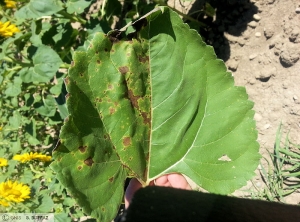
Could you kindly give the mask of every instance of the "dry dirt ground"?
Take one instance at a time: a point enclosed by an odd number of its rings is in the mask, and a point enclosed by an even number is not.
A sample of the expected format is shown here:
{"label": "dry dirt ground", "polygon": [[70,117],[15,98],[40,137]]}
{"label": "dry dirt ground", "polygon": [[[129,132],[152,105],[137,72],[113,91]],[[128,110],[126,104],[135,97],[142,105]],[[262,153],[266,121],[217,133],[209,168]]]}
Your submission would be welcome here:
{"label": "dry dirt ground", "polygon": [[[202,34],[209,44],[214,46],[218,57],[224,60],[229,70],[231,70],[235,79],[236,85],[245,86],[250,98],[254,103],[255,119],[257,123],[258,137],[258,141],[260,145],[260,153],[264,156],[268,156],[267,150],[272,152],[278,128],[281,122],[284,136],[289,132],[290,139],[295,143],[300,144],[300,38],[300,0],[223,0],[215,2],[217,7],[216,16],[211,24],[211,30]],[[201,4],[201,0],[194,2],[186,2],[183,4],[173,4],[184,13],[190,13],[197,10],[197,5]],[[296,192],[286,198],[286,202],[292,204],[296,204],[300,203],[300,191]],[[253,180],[256,185],[262,189],[263,184],[259,175]],[[248,184],[247,188],[251,188],[251,184]]]}

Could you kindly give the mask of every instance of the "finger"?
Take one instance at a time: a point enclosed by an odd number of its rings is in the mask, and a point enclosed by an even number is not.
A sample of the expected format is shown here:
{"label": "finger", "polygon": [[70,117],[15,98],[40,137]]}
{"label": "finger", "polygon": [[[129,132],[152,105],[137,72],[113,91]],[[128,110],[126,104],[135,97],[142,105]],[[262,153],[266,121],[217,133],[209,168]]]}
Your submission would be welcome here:
{"label": "finger", "polygon": [[174,174],[169,174],[167,175],[169,183],[170,183],[173,188],[183,189],[190,190],[191,190],[191,188],[189,184],[183,175],[176,173],[172,173]]}
{"label": "finger", "polygon": [[157,186],[171,187],[171,185],[169,181],[168,180],[168,176],[166,175],[164,175],[160,177],[156,179],[155,178],[154,184]]}
{"label": "finger", "polygon": [[130,179],[132,180],[130,181],[125,193],[125,209],[127,209],[133,196],[136,191],[142,187],[142,186],[139,181],[135,178],[132,178],[134,179]]}

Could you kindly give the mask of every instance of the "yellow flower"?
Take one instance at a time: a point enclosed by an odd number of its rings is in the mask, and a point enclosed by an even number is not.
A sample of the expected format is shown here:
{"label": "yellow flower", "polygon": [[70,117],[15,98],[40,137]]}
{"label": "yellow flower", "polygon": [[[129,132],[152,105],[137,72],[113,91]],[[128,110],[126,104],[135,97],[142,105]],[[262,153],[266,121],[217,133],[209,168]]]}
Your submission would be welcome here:
{"label": "yellow flower", "polygon": [[9,203],[8,202],[4,200],[0,200],[0,205],[5,206],[3,207],[8,207],[9,205]]}
{"label": "yellow flower", "polygon": [[15,202],[17,203],[22,202],[26,199],[30,198],[30,188],[22,183],[14,182],[13,182],[9,180],[8,181],[0,183],[0,195],[1,201],[0,199],[0,204],[4,206],[9,206],[9,202]]}
{"label": "yellow flower", "polygon": [[9,165],[8,164],[8,163],[7,159],[3,158],[0,158],[0,167],[5,166]]}
{"label": "yellow flower", "polygon": [[16,155],[12,158],[15,160],[22,162],[22,163],[27,162],[33,160],[39,160],[44,162],[51,161],[51,156],[43,155],[44,154],[35,153],[29,152],[31,153],[27,153],[20,155]]}
{"label": "yellow flower", "polygon": [[16,2],[11,0],[4,0],[5,3],[7,8],[15,8],[16,6]]}
{"label": "yellow flower", "polygon": [[9,23],[11,22],[8,21],[4,23],[0,22],[0,36],[6,37],[10,37],[15,33],[20,32],[20,30],[14,25]]}

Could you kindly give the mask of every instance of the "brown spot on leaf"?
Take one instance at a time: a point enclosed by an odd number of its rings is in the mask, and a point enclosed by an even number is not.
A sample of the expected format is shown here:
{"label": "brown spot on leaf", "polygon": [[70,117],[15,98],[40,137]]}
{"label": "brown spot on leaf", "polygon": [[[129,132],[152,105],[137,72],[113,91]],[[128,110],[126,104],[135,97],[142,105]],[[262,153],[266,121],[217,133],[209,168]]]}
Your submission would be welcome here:
{"label": "brown spot on leaf", "polygon": [[111,182],[111,184],[114,180],[114,177],[110,177],[112,178],[109,178],[109,182]]}
{"label": "brown spot on leaf", "polygon": [[102,63],[101,62],[98,58],[97,63],[98,64]]}
{"label": "brown spot on leaf", "polygon": [[146,157],[146,161],[148,162],[150,157],[149,152],[147,152]]}
{"label": "brown spot on leaf", "polygon": [[80,170],[82,169],[82,166],[78,166],[77,169]]}
{"label": "brown spot on leaf", "polygon": [[109,90],[112,90],[114,88],[112,84],[109,84],[108,87]]}
{"label": "brown spot on leaf", "polygon": [[88,158],[85,160],[84,159],[84,164],[86,164],[88,166],[92,166],[94,162],[92,158],[90,157]]}
{"label": "brown spot on leaf", "polygon": [[70,81],[68,77],[67,77],[65,79],[64,77],[64,82],[67,86],[70,82]]}
{"label": "brown spot on leaf", "polygon": [[106,48],[103,50],[106,52],[108,52],[108,49]]}
{"label": "brown spot on leaf", "polygon": [[133,107],[137,109],[139,109],[138,102],[138,98],[139,100],[140,96],[136,96],[134,95],[132,90],[128,90],[128,94],[129,100],[130,100]]}
{"label": "brown spot on leaf", "polygon": [[68,92],[65,96],[65,99],[68,100],[70,96],[70,94]]}
{"label": "brown spot on leaf", "polygon": [[123,145],[126,147],[130,145],[131,145],[131,138],[129,137],[124,137],[123,140]]}
{"label": "brown spot on leaf", "polygon": [[144,124],[149,124],[150,126],[151,118],[149,118],[147,113],[145,112],[143,112],[141,113],[144,121]]}
{"label": "brown spot on leaf", "polygon": [[69,116],[67,116],[64,120],[64,122],[68,122],[69,120]]}
{"label": "brown spot on leaf", "polygon": [[144,56],[139,56],[139,58],[138,58],[140,62],[145,63],[148,61],[149,61],[149,56],[146,56],[142,57]]}
{"label": "brown spot on leaf", "polygon": [[112,107],[110,107],[109,110],[109,112],[111,115],[115,113],[116,110]]}
{"label": "brown spot on leaf", "polygon": [[83,73],[80,73],[80,77],[83,77]]}
{"label": "brown spot on leaf", "polygon": [[81,153],[84,153],[86,151],[87,147],[88,146],[81,146],[78,148]]}
{"label": "brown spot on leaf", "polygon": [[105,208],[103,207],[100,209],[104,212],[105,212]]}
{"label": "brown spot on leaf", "polygon": [[131,157],[130,156],[129,161],[132,161],[133,157]]}
{"label": "brown spot on leaf", "polygon": [[108,36],[109,40],[114,44],[119,42],[119,39],[115,37],[111,36]]}
{"label": "brown spot on leaf", "polygon": [[121,66],[123,67],[119,67],[119,72],[124,75],[125,74],[129,71],[129,68],[126,66]]}
{"label": "brown spot on leaf", "polygon": [[136,96],[134,95],[132,90],[128,90],[128,97],[133,107],[137,109],[138,111],[139,109],[140,114],[143,118],[144,125],[145,124],[149,124],[150,126],[150,123],[151,119],[149,118],[147,113],[146,112],[142,112],[139,107],[138,102],[138,101],[141,97],[140,96]]}

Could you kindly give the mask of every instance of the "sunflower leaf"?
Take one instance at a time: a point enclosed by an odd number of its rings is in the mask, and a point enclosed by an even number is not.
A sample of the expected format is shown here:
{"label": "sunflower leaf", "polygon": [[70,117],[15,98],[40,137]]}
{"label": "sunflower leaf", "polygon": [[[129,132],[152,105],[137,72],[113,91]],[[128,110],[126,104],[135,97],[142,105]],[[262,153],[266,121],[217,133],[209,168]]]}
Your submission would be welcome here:
{"label": "sunflower leaf", "polygon": [[58,178],[70,191],[87,212],[101,221],[109,221],[113,219],[123,198],[123,185],[126,177],[136,177],[142,184],[147,185],[154,179],[169,173],[180,173],[189,177],[204,189],[214,193],[227,194],[241,187],[253,176],[259,160],[257,137],[254,120],[253,103],[249,100],[244,87],[235,87],[232,75],[227,70],[223,61],[217,59],[212,47],[206,45],[196,31],[189,29],[176,13],[163,6],[160,11],[156,9],[134,24],[136,33],[130,37],[120,38],[122,32],[114,31],[107,34],[96,33],[91,41],[75,53],[73,66],[70,68],[66,82],[68,93],[67,101],[69,116],[60,135],[60,144],[54,153],[55,162],[51,165],[58,174]]}

